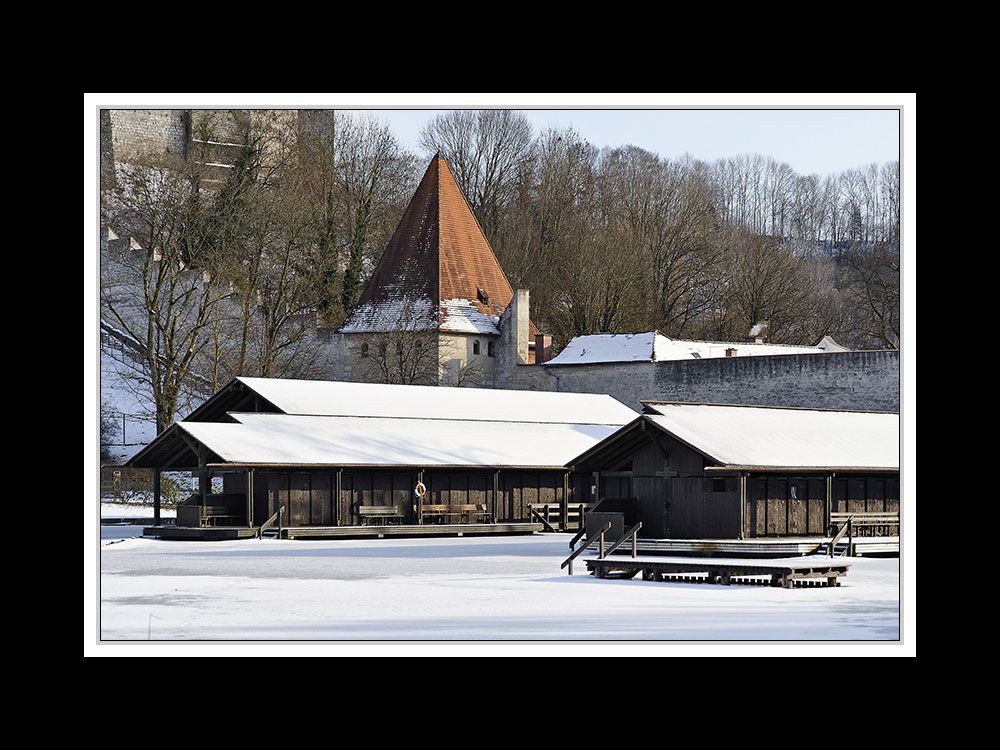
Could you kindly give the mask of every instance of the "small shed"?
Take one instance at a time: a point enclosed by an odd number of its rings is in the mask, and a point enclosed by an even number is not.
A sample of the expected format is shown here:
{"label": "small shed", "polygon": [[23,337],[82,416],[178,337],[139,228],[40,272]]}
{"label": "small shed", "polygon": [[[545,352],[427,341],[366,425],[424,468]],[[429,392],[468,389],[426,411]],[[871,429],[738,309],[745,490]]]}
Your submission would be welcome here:
{"label": "small shed", "polygon": [[[201,480],[198,491],[178,509],[178,525],[220,524],[250,527],[260,525],[283,507],[287,526],[359,526],[379,512],[379,520],[418,525],[428,521],[427,508],[473,506],[482,511],[464,520],[488,522],[531,520],[531,505],[581,503],[590,501],[589,476],[568,471],[566,463],[636,417],[638,413],[606,395],[252,378],[236,378],[186,418],[172,425],[129,462],[131,466],[167,471],[193,471]],[[222,477],[222,493],[211,492],[211,478]],[[418,482],[427,492],[415,498]]]}
{"label": "small shed", "polygon": [[742,539],[789,536],[822,536],[829,532],[832,512],[899,512],[899,413],[860,412],[707,404],[644,402],[644,414],[568,462],[573,473],[590,473],[599,499],[620,504],[620,498],[632,498],[643,537],[670,539]]}

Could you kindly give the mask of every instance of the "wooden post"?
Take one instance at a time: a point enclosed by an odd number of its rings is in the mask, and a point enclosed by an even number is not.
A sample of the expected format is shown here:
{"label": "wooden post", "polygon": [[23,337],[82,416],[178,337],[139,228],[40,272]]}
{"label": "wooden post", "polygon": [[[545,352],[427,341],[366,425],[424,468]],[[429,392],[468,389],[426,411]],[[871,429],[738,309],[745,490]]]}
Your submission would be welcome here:
{"label": "wooden post", "polygon": [[[422,506],[423,508],[423,498],[418,496],[416,499],[416,505],[417,521],[418,525],[422,525],[423,521]],[[420,469],[417,474],[418,480],[418,484],[423,483],[424,475],[423,469]]]}
{"label": "wooden post", "polygon": [[824,530],[829,530],[831,525],[832,501],[832,480],[834,475],[831,473],[826,476],[826,490],[825,507]]}
{"label": "wooden post", "polygon": [[563,477],[562,497],[561,510],[562,515],[561,524],[562,531],[568,530],[569,525],[568,512],[569,490],[569,472],[564,472]]}
{"label": "wooden post", "polygon": [[342,468],[337,469],[335,481],[335,496],[333,504],[334,522],[335,526],[341,526],[340,514],[340,510],[342,499]]}
{"label": "wooden post", "polygon": [[161,479],[159,467],[154,467],[153,472],[154,517],[154,526],[160,526],[161,508]]}
{"label": "wooden post", "polygon": [[253,510],[253,477],[254,473],[252,468],[247,468],[247,522],[249,527],[254,527]]}
{"label": "wooden post", "polygon": [[498,501],[499,487],[499,470],[494,470],[493,475],[493,485],[492,502],[493,506],[491,514],[495,524],[499,517],[499,505]]}
{"label": "wooden post", "polygon": [[208,473],[206,465],[206,459],[204,451],[199,450],[199,487],[201,498],[201,503],[202,507],[206,507],[206,500],[208,484]]}

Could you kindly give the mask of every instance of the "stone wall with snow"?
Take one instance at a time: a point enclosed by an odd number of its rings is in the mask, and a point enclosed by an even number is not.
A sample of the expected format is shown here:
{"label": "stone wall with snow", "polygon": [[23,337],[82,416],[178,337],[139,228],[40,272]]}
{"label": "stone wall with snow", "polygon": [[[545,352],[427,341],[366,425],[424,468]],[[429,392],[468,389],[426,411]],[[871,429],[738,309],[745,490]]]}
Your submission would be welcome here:
{"label": "stone wall with snow", "polygon": [[514,389],[555,390],[575,392],[607,393],[631,408],[640,409],[643,399],[700,403],[719,403],[877,411],[900,411],[900,363],[898,351],[863,351],[745,357],[727,357],[656,362],[627,362],[562,366],[514,366],[497,375],[497,387]]}

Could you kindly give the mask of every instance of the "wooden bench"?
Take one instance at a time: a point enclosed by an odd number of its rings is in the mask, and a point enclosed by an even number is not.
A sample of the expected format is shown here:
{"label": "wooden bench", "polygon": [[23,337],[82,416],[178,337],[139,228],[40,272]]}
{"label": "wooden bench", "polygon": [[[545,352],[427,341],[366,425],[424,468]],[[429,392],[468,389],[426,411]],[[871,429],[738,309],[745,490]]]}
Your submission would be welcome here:
{"label": "wooden bench", "polygon": [[202,526],[233,525],[237,524],[243,517],[232,514],[226,506],[207,505],[209,506],[201,506],[200,521]]}
{"label": "wooden bench", "polygon": [[424,504],[421,509],[421,520],[433,519],[440,523],[457,522],[469,523],[481,521],[487,523],[492,523],[492,514],[485,504]]}
{"label": "wooden bench", "polygon": [[392,505],[384,506],[368,506],[362,505],[358,507],[358,512],[363,526],[372,519],[380,520],[403,519],[404,515],[402,510],[396,506]]}
{"label": "wooden bench", "polygon": [[844,524],[850,521],[850,529],[849,536],[859,536],[854,531],[858,529],[870,529],[874,532],[878,531],[883,533],[871,533],[876,536],[895,536],[899,534],[899,512],[831,512],[830,516],[831,524],[831,535],[837,533]]}
{"label": "wooden bench", "polygon": [[[528,505],[529,513],[543,523],[549,531],[557,531],[562,530],[562,505],[558,503],[539,503]],[[591,508],[592,504],[582,503],[568,503],[567,508],[567,528],[582,528],[585,512]]]}

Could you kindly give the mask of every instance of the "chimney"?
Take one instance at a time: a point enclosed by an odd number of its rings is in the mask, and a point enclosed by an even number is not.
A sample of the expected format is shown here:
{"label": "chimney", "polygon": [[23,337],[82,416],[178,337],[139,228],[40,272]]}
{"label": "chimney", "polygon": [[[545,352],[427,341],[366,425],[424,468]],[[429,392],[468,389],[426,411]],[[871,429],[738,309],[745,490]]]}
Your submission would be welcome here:
{"label": "chimney", "polygon": [[506,367],[510,364],[529,364],[529,294],[527,290],[517,290],[500,317],[499,325],[501,333],[501,338],[499,344],[501,352],[499,356],[503,361],[501,366]]}
{"label": "chimney", "polygon": [[542,364],[549,360],[551,353],[551,336],[544,334],[536,334],[535,339],[535,364]]}
{"label": "chimney", "polygon": [[766,338],[768,326],[768,321],[762,321],[755,324],[751,329],[749,335],[749,341],[756,344],[763,344]]}
{"label": "chimney", "polygon": [[529,348],[528,344],[529,334],[529,291],[525,289],[517,289],[511,303],[514,307],[513,314],[514,327],[516,331],[516,347],[518,358],[522,364],[527,364],[529,360]]}

